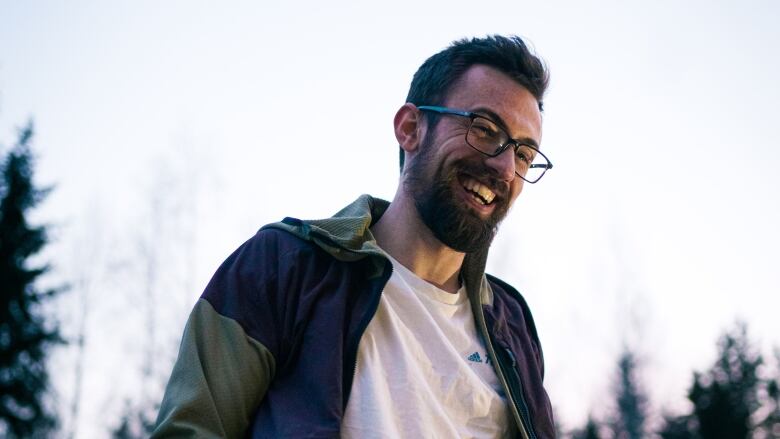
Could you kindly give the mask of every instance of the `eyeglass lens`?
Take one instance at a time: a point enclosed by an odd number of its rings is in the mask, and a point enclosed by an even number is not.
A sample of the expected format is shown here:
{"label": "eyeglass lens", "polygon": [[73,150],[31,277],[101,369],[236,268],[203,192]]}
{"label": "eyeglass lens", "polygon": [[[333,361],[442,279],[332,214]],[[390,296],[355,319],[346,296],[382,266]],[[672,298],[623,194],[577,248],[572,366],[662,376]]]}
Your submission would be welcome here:
{"label": "eyeglass lens", "polygon": [[[496,155],[510,140],[509,135],[500,127],[491,121],[487,119],[479,117],[475,117],[472,122],[467,135],[467,143],[479,151],[487,155],[492,156]],[[526,180],[534,182],[540,178],[547,169],[548,161],[533,148],[525,145],[514,146],[515,158],[515,172]]]}

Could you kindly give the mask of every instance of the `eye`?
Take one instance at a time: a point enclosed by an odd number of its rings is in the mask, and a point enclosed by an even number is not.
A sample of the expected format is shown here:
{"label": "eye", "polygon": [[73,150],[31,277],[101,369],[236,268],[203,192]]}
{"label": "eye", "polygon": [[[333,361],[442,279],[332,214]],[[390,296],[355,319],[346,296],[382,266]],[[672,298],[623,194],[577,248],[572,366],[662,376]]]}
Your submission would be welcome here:
{"label": "eye", "polygon": [[516,159],[523,162],[527,165],[530,165],[533,161],[536,155],[536,151],[526,145],[518,145],[515,150]]}
{"label": "eye", "polygon": [[495,139],[500,137],[500,132],[498,127],[493,123],[486,119],[480,118],[475,118],[472,123],[471,128],[471,134],[478,138],[483,139]]}

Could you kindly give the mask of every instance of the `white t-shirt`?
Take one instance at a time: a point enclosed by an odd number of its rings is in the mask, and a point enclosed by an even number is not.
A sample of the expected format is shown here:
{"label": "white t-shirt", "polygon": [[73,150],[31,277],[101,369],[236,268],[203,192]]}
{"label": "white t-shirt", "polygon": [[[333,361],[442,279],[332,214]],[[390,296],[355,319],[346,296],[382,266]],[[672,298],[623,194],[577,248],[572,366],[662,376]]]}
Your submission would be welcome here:
{"label": "white t-shirt", "polygon": [[362,337],[359,345],[355,375],[341,430],[342,438],[503,438],[512,436],[514,430],[506,401],[481,339],[477,334],[470,304],[464,288],[452,294],[431,285],[391,258],[393,272],[382,294],[377,311]]}

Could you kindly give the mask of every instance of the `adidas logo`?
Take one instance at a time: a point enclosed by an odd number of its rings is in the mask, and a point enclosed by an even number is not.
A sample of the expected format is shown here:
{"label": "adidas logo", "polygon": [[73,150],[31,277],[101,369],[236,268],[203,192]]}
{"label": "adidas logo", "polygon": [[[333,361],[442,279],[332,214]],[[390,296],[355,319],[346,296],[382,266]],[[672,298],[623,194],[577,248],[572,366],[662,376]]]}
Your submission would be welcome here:
{"label": "adidas logo", "polygon": [[474,353],[468,356],[467,359],[468,360],[472,362],[475,362],[482,363],[482,359],[478,352],[474,352]]}

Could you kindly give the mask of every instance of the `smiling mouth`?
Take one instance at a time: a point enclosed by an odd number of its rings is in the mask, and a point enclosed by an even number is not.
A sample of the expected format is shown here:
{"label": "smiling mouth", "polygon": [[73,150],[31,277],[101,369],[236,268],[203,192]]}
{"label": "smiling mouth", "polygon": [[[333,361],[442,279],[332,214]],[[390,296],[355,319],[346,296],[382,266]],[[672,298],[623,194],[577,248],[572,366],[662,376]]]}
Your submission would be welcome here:
{"label": "smiling mouth", "polygon": [[496,194],[485,185],[470,177],[465,176],[461,180],[461,184],[465,191],[479,204],[487,206],[491,204],[495,200]]}

